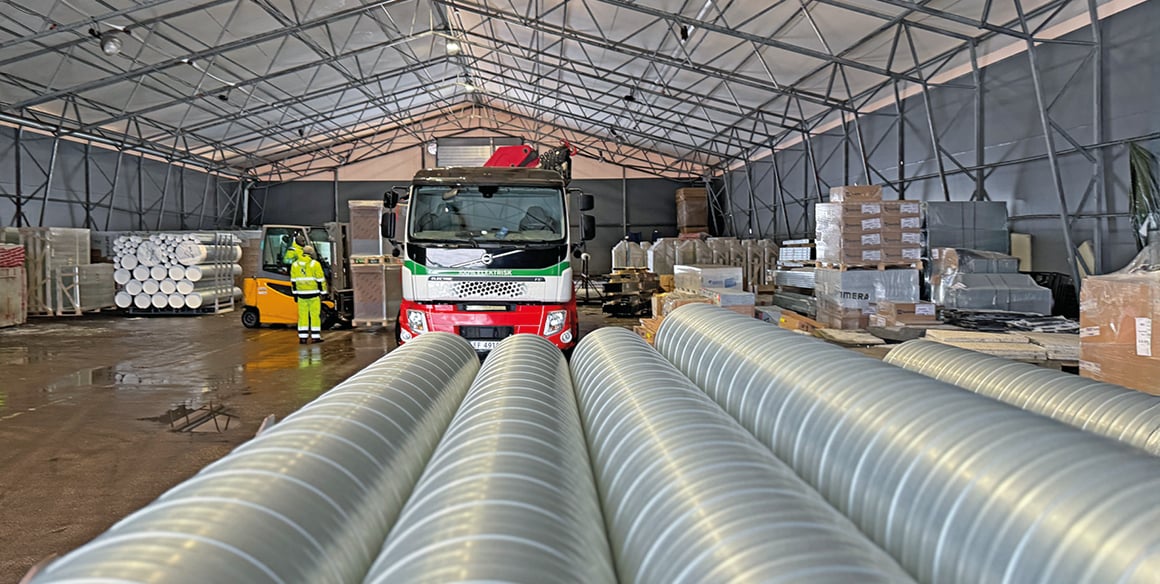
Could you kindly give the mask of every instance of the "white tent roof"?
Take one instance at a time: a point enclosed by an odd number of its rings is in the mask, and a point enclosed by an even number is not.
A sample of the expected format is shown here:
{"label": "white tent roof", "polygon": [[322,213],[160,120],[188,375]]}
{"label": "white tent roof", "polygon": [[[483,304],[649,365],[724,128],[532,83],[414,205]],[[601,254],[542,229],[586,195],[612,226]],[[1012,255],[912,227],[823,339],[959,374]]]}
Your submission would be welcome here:
{"label": "white tent roof", "polygon": [[[912,89],[970,67],[972,47],[976,57],[1039,35],[1054,24],[1088,12],[1087,3],[1069,0],[390,0],[46,0],[30,3],[10,2],[0,16],[0,112],[9,123],[28,121],[121,142],[212,168],[286,178],[367,156],[383,154],[465,130],[473,123],[463,109],[503,113],[509,132],[538,132],[543,143],[551,140],[542,127],[585,146],[582,153],[669,176],[707,174],[788,137],[815,130],[893,99],[895,84]],[[120,34],[122,51],[106,56],[94,34]],[[436,118],[460,120],[452,124],[425,123]],[[449,55],[448,40],[461,48]]]}

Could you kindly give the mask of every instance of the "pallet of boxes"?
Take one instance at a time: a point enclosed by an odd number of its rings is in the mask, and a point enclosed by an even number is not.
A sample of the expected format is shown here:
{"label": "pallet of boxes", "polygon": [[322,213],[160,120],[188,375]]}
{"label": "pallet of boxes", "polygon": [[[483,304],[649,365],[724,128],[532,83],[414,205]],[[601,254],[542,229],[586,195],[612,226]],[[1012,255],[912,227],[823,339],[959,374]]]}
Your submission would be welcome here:
{"label": "pallet of boxes", "polygon": [[909,201],[883,201],[880,186],[844,186],[831,189],[831,202],[816,204],[816,259],[815,281],[817,304],[817,321],[824,327],[838,329],[867,329],[878,302],[918,303],[924,239],[921,203]]}
{"label": "pallet of boxes", "polygon": [[651,344],[664,318],[678,308],[687,304],[712,304],[752,318],[755,313],[755,294],[743,290],[743,268],[735,266],[709,265],[675,265],[674,270],[674,283],[676,290],[672,292],[652,295],[652,318],[642,319],[640,325],[633,330]]}
{"label": "pallet of boxes", "polygon": [[1080,315],[1080,375],[1097,380],[1120,385],[1147,393],[1160,395],[1160,331],[1155,330],[1160,316],[1160,271],[1153,271],[1160,263],[1141,269],[1130,269],[1113,274],[1084,278],[1081,290]]}
{"label": "pallet of boxes", "polygon": [[384,255],[384,250],[381,227],[384,214],[383,202],[379,200],[350,200],[348,204],[350,215],[350,269],[354,303],[352,324],[357,327],[372,328],[393,325],[398,314],[401,300],[401,263],[393,256]]}
{"label": "pallet of boxes", "polygon": [[677,223],[681,234],[700,233],[708,233],[709,207],[707,188],[681,188],[676,190]]}

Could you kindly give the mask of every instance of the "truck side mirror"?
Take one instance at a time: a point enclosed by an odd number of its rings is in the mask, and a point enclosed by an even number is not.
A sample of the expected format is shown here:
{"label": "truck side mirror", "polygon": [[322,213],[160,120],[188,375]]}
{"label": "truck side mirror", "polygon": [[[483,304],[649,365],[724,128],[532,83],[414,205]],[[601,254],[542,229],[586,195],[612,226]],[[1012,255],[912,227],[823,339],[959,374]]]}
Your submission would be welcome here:
{"label": "truck side mirror", "polygon": [[589,211],[594,209],[594,196],[589,194],[580,194],[579,197],[579,203],[578,201],[580,211]]}
{"label": "truck side mirror", "polygon": [[589,241],[595,238],[596,232],[596,221],[594,216],[585,214],[586,215],[581,215],[580,238],[583,241]]}
{"label": "truck side mirror", "polygon": [[396,213],[391,206],[390,211],[382,215],[381,234],[383,238],[393,241],[395,236],[396,218]]}

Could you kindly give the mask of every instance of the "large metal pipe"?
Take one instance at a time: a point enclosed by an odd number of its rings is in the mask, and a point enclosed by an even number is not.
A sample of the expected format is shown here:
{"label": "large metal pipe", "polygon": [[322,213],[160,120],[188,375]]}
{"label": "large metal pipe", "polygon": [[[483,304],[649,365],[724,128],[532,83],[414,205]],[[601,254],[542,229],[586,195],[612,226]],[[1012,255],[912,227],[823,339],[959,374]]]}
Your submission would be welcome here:
{"label": "large metal pipe", "polygon": [[666,316],[657,336],[657,348],[775,453],[922,582],[932,583],[1155,583],[1160,575],[1160,460],[1127,446],[859,354],[709,305],[688,305]]}
{"label": "large metal pipe", "polygon": [[606,328],[590,334],[579,344],[572,361],[581,414],[621,582],[679,583],[741,581],[785,583],[912,582],[911,578],[888,556],[775,457],[638,336],[621,328]]}
{"label": "large metal pipe", "polygon": [[478,369],[478,357],[467,342],[452,334],[431,332],[397,349],[123,520],[86,545],[56,561],[33,579],[35,583],[89,582],[254,583],[356,582],[362,579]]}
{"label": "large metal pipe", "polygon": [[543,337],[517,334],[501,342],[486,360],[366,578],[366,583],[471,581],[478,582],[572,582],[590,584],[616,582],[599,502],[567,364],[561,352]]}
{"label": "large metal pipe", "polygon": [[919,339],[904,343],[892,350],[884,360],[889,363],[1059,421],[1130,445],[1154,455],[1160,455],[1160,397],[1050,369],[1013,361],[943,344]]}

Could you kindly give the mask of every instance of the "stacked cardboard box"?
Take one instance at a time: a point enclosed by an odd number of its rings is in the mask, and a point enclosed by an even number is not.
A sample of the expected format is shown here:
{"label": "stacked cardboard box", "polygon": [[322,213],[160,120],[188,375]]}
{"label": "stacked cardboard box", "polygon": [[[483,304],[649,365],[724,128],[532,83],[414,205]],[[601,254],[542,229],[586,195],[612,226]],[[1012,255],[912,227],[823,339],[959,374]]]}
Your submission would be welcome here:
{"label": "stacked cardboard box", "polygon": [[697,294],[704,288],[717,288],[743,290],[743,277],[742,268],[731,266],[707,265],[675,265],[674,270],[674,284],[677,289]]}
{"label": "stacked cardboard box", "polygon": [[709,207],[707,190],[703,188],[682,188],[676,190],[677,221],[680,233],[693,233],[708,232]]}
{"label": "stacked cardboard box", "polygon": [[815,207],[816,218],[817,260],[823,264],[847,266],[865,266],[915,264],[923,258],[922,206],[919,202],[868,200],[869,194],[863,194],[863,200],[851,201],[847,195],[842,202],[820,203]]}
{"label": "stacked cardboard box", "polygon": [[795,240],[784,240],[779,250],[777,265],[783,268],[803,267],[808,262],[814,260],[814,254],[815,248],[814,241],[810,239],[799,239]]}
{"label": "stacked cardboard box", "polygon": [[855,270],[843,270],[819,268],[815,273],[817,304],[817,321],[828,328],[849,329],[867,328],[870,323],[870,317],[875,314],[876,303],[885,300],[904,302],[919,302],[919,273],[917,269]]}
{"label": "stacked cardboard box", "polygon": [[710,301],[713,304],[745,316],[753,317],[755,313],[755,295],[749,292],[732,289],[710,288],[706,288],[702,290],[701,295],[707,297]]}
{"label": "stacked cardboard box", "polygon": [[936,306],[929,302],[903,302],[888,300],[880,300],[876,303],[874,316],[870,318],[871,325],[883,327],[896,326],[914,326],[935,325],[939,324],[936,314]]}
{"label": "stacked cardboard box", "polygon": [[1154,333],[1153,328],[1160,316],[1160,272],[1144,272],[1132,274],[1116,274],[1084,278],[1081,295],[1080,371],[1082,376],[1131,388],[1153,394],[1160,394],[1160,333]]}

